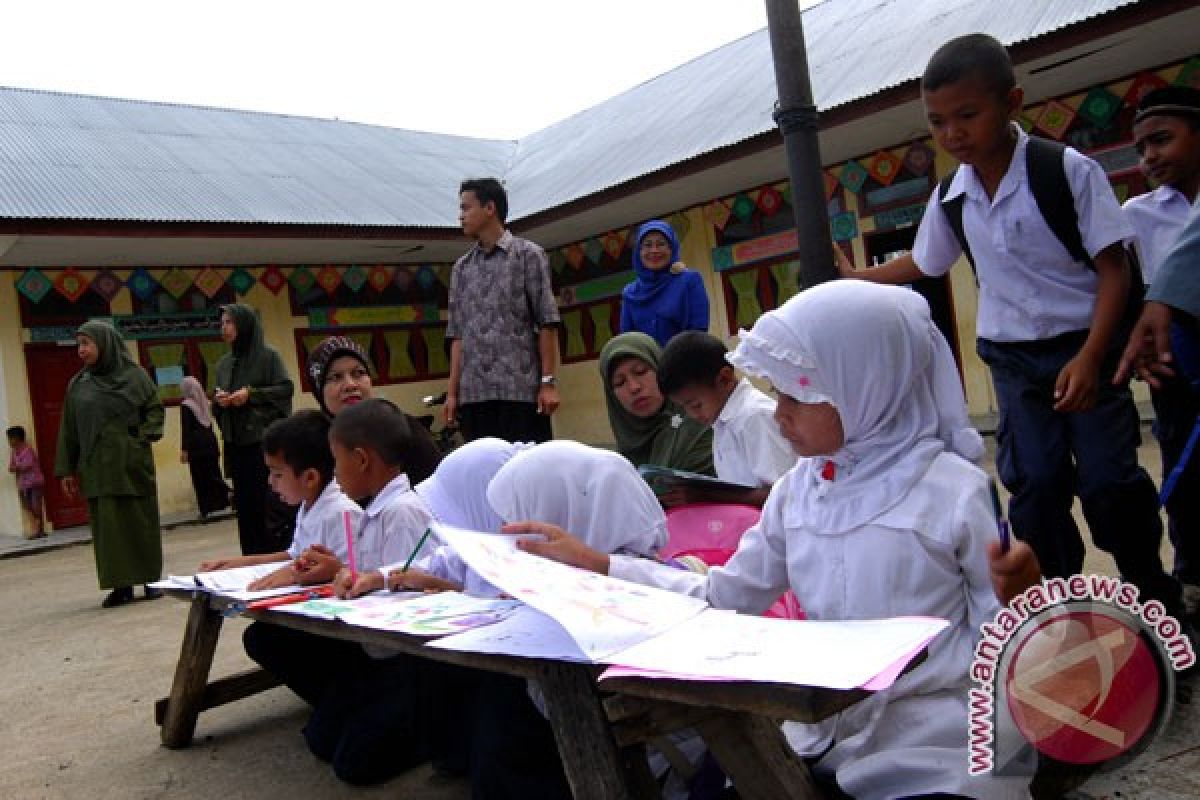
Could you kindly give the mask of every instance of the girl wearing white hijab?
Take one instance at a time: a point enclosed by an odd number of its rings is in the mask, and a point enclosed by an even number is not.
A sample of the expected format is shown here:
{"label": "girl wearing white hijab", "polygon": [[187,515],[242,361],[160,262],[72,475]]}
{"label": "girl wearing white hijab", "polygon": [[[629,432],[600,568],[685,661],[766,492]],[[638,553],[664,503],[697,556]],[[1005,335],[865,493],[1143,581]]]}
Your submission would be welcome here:
{"label": "girl wearing white hijab", "polygon": [[971,463],[983,455],[981,437],[970,427],[954,361],[922,298],[908,289],[838,280],[805,291],[740,333],[741,344],[728,360],[743,371],[769,379],[778,395],[776,420],[801,460],[775,484],[758,525],[745,534],[732,560],[702,576],[635,559],[600,556],[543,527],[548,543],[525,542],[525,549],[616,576],[705,597],[713,607],[760,615],[789,586],[811,619],[846,620],[922,615],[946,618],[952,625],[930,644],[927,659],[887,688],[819,724],[785,723],[785,732],[797,754],[816,759],[815,774],[853,797],[866,799],[944,794],[986,798],[1028,797],[1028,778],[971,777],[967,774],[968,670],[981,623],[992,618],[999,606],[990,579],[986,545],[997,537],[986,475]]}
{"label": "girl wearing white hijab", "polygon": [[[493,478],[486,493],[491,507],[506,523],[505,532],[523,530],[534,524],[571,530],[597,552],[630,554],[637,557],[653,556],[667,541],[666,518],[652,491],[627,459],[615,452],[590,447],[571,441],[558,440],[540,444],[513,457]],[[571,797],[552,730],[530,696],[524,679],[492,673],[479,675],[470,766],[474,800],[498,800],[502,798],[537,798],[547,800]]]}

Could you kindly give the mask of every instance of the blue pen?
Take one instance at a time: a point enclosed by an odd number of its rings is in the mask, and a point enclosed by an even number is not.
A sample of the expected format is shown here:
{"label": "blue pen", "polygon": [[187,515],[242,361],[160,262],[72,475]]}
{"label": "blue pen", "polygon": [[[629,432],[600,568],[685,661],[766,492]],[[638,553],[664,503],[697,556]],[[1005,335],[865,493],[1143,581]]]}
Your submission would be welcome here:
{"label": "blue pen", "polygon": [[1008,521],[1004,516],[1001,502],[997,486],[995,480],[989,480],[989,487],[997,523],[1002,554],[1007,553],[1010,548],[1010,530]]}

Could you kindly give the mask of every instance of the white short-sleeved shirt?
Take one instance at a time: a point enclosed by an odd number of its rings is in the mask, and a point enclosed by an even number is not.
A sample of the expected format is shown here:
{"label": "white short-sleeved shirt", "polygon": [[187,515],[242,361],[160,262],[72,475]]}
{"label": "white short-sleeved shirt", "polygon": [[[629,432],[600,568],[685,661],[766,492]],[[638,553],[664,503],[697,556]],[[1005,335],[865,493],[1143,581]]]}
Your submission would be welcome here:
{"label": "white short-sleeved shirt", "polygon": [[849,794],[867,800],[941,792],[995,800],[1027,797],[1028,778],[972,777],[966,772],[969,668],[981,625],[994,617],[1001,607],[992,587],[985,547],[997,535],[986,474],[957,456],[942,453],[904,500],[863,526],[837,535],[784,523],[792,483],[786,477],[774,487],[758,524],[745,533],[737,552],[724,567],[713,567],[706,576],[671,568],[651,560],[611,555],[609,575],[707,599],[712,607],[758,614],[771,605],[786,588],[792,588],[810,620],[876,619],[903,616],[933,616],[949,620],[952,625],[931,642],[925,662],[899,678],[894,685],[815,725],[786,722],[783,730],[799,755],[818,757],[817,770],[836,773],[839,785]]}
{"label": "white short-sleeved shirt", "polygon": [[[988,196],[973,167],[961,164],[948,188],[947,198],[964,195],[962,227],[974,258],[980,290],[977,332],[980,337],[1004,343],[1041,340],[1090,327],[1098,284],[1097,274],[1086,265],[1073,259],[1043,218],[1028,184],[1026,162],[1027,134],[1014,124],[1018,137],[1012,160],[992,199]],[[1064,155],[1064,167],[1074,200],[1084,247],[1092,258],[1111,244],[1131,240],[1133,233],[1099,164],[1068,146]],[[940,187],[934,190],[920,224],[911,255],[921,272],[934,278],[945,274],[963,252],[941,207]]]}
{"label": "white short-sleeved shirt", "polygon": [[1126,218],[1133,230],[1144,283],[1150,284],[1159,265],[1173,246],[1184,226],[1192,207],[1184,194],[1174,187],[1163,185],[1153,191],[1128,199],[1122,208]]}
{"label": "white short-sleeved shirt", "polygon": [[797,457],[788,442],[784,439],[774,418],[776,402],[743,377],[726,402],[713,426],[714,434],[713,447],[714,463],[718,478],[724,481],[758,487],[769,487],[796,463]]}
{"label": "white short-sleeved shirt", "polygon": [[362,522],[355,537],[356,568],[361,572],[378,569],[387,564],[406,561],[432,521],[432,516],[422,499],[412,490],[407,476],[402,473],[389,482],[374,498],[363,514]]}
{"label": "white short-sleeved shirt", "polygon": [[294,535],[291,545],[287,550],[289,557],[295,559],[311,545],[320,544],[330,549],[341,561],[346,562],[347,550],[343,514],[350,513],[352,530],[358,530],[363,512],[357,504],[342,492],[336,480],[330,480],[313,505],[302,504],[297,513]]}

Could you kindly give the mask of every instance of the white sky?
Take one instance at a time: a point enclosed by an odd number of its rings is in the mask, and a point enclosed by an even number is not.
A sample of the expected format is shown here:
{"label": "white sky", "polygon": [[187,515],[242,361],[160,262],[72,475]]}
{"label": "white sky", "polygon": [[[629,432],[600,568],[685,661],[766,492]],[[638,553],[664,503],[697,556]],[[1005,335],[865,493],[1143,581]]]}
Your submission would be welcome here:
{"label": "white sky", "polygon": [[12,0],[4,4],[0,73],[1,85],[325,117],[422,130],[512,139],[539,129],[766,25],[763,0],[326,0]]}

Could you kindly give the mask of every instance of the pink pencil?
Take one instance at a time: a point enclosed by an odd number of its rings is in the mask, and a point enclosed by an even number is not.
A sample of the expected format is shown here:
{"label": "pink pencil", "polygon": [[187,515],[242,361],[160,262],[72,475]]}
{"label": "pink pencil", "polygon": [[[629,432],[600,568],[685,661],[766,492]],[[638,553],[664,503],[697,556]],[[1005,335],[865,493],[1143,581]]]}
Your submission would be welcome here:
{"label": "pink pencil", "polygon": [[357,573],[353,539],[351,515],[350,511],[343,511],[343,518],[346,540],[348,564],[350,570],[352,582],[357,579]]}

